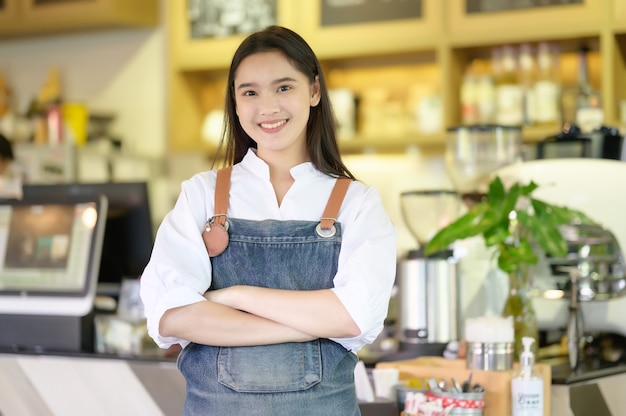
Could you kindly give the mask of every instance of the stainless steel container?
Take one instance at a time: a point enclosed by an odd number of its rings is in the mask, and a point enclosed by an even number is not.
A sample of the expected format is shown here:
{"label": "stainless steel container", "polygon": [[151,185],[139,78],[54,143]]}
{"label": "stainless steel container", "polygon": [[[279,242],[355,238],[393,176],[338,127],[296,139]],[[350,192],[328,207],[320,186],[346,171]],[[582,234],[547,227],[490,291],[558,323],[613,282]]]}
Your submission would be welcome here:
{"label": "stainless steel container", "polygon": [[418,250],[410,253],[398,263],[398,278],[400,302],[399,330],[401,343],[415,344],[426,343],[446,343],[452,340],[457,340],[459,332],[459,306],[457,260],[452,256],[452,252],[439,253],[438,257],[424,257]]}
{"label": "stainless steel container", "polygon": [[514,350],[513,343],[484,343],[475,342],[468,343],[466,356],[467,366],[468,369],[488,371],[506,371],[512,369],[514,360]]}

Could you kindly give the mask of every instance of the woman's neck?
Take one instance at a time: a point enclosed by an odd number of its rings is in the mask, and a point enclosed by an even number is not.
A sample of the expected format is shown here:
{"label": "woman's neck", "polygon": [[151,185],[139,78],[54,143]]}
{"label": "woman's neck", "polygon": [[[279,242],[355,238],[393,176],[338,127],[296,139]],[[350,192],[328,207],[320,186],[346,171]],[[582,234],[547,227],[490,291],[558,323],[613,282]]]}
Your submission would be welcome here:
{"label": "woman's neck", "polygon": [[257,151],[257,156],[268,164],[270,176],[270,180],[275,192],[278,204],[280,205],[286,193],[295,181],[291,173],[291,168],[308,161],[308,159],[305,152],[294,152],[290,153],[282,152],[269,152]]}

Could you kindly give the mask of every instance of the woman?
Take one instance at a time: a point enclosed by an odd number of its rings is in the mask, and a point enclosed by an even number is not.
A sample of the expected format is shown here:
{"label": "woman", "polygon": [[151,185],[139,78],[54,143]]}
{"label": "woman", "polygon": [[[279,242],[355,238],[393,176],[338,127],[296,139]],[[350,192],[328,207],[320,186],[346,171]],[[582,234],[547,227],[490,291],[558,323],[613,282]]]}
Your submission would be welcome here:
{"label": "woman", "polygon": [[177,343],[183,346],[177,363],[187,382],[185,415],[359,415],[353,376],[357,350],[374,340],[382,329],[395,274],[396,234],[376,191],[357,181],[340,160],[334,129],[334,120],[324,78],[315,54],[301,37],[289,29],[275,26],[246,37],[235,53],[229,73],[226,99],[225,170],[203,172],[182,183],[182,191],[172,211],[165,218],[157,234],[151,259],[142,276],[141,289],[151,335],[163,349]]}

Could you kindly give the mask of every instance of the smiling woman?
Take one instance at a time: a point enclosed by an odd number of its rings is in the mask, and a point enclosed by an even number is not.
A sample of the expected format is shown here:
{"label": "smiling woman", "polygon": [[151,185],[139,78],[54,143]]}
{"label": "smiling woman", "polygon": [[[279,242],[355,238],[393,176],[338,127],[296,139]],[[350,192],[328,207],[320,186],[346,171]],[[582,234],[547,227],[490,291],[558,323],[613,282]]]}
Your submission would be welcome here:
{"label": "smiling woman", "polygon": [[[237,115],[244,131],[251,137],[255,138],[258,156],[271,161],[279,151],[281,160],[286,157],[295,161],[309,159],[306,155],[306,129],[311,107],[315,107],[320,102],[320,88],[318,76],[311,83],[304,74],[301,74],[281,52],[265,52],[252,55],[244,59],[236,72],[235,79],[235,98]],[[287,189],[293,180],[290,175],[285,175]],[[276,197],[281,200],[282,194]]]}
{"label": "smiling woman", "polygon": [[334,118],[324,77],[315,54],[300,36],[289,29],[274,26],[248,36],[233,55],[225,102],[226,126],[222,141],[224,147],[222,169],[199,173],[183,183],[179,199],[158,230],[151,260],[142,276],[141,290],[151,335],[163,349],[177,343],[184,346],[177,364],[187,383],[185,414],[229,415],[234,414],[284,415],[359,414],[354,383],[355,352],[374,341],[382,329],[395,276],[396,234],[376,190],[356,180],[341,160],[337,145]]}

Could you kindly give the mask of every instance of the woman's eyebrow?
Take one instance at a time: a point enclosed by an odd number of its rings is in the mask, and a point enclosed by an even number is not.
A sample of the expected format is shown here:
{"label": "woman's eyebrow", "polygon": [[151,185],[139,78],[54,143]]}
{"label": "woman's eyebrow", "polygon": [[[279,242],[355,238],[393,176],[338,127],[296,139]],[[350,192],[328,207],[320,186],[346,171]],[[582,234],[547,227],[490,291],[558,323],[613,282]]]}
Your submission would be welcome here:
{"label": "woman's eyebrow", "polygon": [[289,77],[285,77],[278,79],[272,82],[272,84],[278,84],[286,82],[295,82],[296,80],[295,78]]}
{"label": "woman's eyebrow", "polygon": [[[286,82],[295,82],[296,80],[295,78],[289,77],[284,77],[275,80],[270,83],[274,85],[276,84],[280,84]],[[251,83],[244,83],[240,84],[235,88],[238,90],[246,88],[248,88],[256,86],[258,84],[254,83],[250,82]]]}

